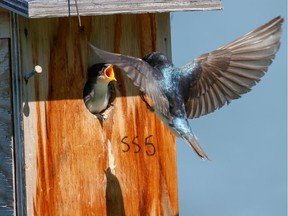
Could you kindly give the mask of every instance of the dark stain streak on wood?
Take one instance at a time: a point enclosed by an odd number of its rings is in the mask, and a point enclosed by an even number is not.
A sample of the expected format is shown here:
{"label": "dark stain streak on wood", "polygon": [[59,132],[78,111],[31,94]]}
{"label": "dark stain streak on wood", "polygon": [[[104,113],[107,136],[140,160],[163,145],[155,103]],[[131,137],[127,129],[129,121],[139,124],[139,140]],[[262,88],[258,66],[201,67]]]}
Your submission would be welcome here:
{"label": "dark stain streak on wood", "polygon": [[155,20],[155,14],[149,14],[151,29],[151,37],[152,47],[152,51],[156,51],[156,46],[157,38],[156,34],[157,30],[157,26],[155,22],[156,18]]}
{"label": "dark stain streak on wood", "polygon": [[113,36],[114,40],[114,44],[113,48],[115,53],[120,53],[121,47],[122,31],[122,15],[116,15],[115,18],[114,38]]}

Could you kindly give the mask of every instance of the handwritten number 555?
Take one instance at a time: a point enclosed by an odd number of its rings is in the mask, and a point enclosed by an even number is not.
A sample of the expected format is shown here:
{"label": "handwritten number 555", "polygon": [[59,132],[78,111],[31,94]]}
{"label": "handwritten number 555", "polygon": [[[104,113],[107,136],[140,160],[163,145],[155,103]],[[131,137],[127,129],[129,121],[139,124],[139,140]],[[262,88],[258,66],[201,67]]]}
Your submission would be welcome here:
{"label": "handwritten number 555", "polygon": [[[141,150],[142,149],[139,143],[138,142],[138,136],[136,136],[132,139],[131,144],[129,144],[129,140],[128,136],[124,136],[121,140],[121,144],[123,145],[122,150],[124,152],[129,152],[131,149],[132,144],[133,146],[133,152],[135,153],[139,153]],[[152,156],[156,153],[156,149],[154,145],[149,139],[153,137],[153,135],[148,135],[150,136],[145,137],[144,142],[145,148],[145,152],[148,156]]]}

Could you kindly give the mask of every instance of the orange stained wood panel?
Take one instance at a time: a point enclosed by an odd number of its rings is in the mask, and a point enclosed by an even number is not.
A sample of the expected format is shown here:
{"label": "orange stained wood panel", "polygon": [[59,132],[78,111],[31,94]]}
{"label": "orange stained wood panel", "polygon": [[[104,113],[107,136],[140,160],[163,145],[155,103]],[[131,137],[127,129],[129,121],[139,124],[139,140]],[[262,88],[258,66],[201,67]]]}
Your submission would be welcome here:
{"label": "orange stained wood panel", "polygon": [[77,18],[29,19],[21,17],[19,21],[20,31],[20,41],[23,73],[28,72],[37,64],[42,66],[43,72],[32,77],[27,84],[23,81],[23,112],[27,194],[27,207],[28,215],[133,215],[178,215],[177,175],[175,138],[156,117],[154,113],[150,112],[139,96],[139,92],[120,70],[116,68],[116,77],[118,81],[115,85],[117,96],[108,119],[101,124],[85,107],[82,96],[84,86],[86,79],[87,68],[97,60],[88,49],[87,45],[88,41],[97,46],[104,49],[140,57],[154,50],[161,51],[171,57],[169,14],[124,15],[89,17],[82,17],[81,21],[85,28],[84,32],[79,31]]}

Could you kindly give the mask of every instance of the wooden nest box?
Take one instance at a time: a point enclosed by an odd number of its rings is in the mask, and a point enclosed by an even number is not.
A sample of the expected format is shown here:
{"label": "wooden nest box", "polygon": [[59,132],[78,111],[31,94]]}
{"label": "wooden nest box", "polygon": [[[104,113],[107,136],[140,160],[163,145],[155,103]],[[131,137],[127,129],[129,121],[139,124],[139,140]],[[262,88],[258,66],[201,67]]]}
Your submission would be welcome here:
{"label": "wooden nest box", "polygon": [[[79,30],[75,1],[57,0],[0,0],[0,169],[0,215],[114,215],[178,215],[177,175],[175,138],[146,106],[139,97],[139,91],[120,71],[116,71],[117,83],[117,93],[114,108],[109,117],[102,125],[86,108],[83,101],[83,89],[87,76],[87,69],[91,61],[87,46],[88,41],[105,50],[141,57],[152,51],[161,51],[171,58],[170,11],[197,10],[212,10],[221,8],[220,0],[173,1],[135,0],[116,1],[108,0],[76,0],[84,31]],[[32,76],[26,82],[23,77],[30,73],[36,65],[42,66],[42,73]]]}

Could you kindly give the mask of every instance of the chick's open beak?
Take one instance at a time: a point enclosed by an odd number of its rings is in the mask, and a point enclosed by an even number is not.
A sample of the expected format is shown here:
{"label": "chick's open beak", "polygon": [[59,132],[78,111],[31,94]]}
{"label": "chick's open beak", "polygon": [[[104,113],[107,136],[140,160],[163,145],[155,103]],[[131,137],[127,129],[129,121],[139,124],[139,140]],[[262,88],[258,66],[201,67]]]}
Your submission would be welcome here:
{"label": "chick's open beak", "polygon": [[113,80],[117,81],[115,77],[114,70],[113,69],[113,65],[108,66],[105,70],[104,73],[105,78],[110,80],[113,81]]}

